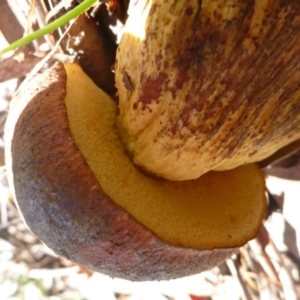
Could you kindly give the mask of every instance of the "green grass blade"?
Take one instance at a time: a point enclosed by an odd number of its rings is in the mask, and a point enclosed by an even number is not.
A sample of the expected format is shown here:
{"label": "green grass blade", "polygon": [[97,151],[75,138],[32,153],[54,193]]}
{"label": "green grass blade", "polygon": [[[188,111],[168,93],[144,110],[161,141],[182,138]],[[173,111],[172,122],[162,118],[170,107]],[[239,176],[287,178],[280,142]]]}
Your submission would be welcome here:
{"label": "green grass blade", "polygon": [[33,41],[34,40],[39,38],[61,27],[91,7],[97,0],[85,0],[80,4],[70,11],[61,17],[42,28],[16,41],[11,44],[7,47],[1,50],[0,54],[2,54],[15,49],[21,46],[23,46]]}

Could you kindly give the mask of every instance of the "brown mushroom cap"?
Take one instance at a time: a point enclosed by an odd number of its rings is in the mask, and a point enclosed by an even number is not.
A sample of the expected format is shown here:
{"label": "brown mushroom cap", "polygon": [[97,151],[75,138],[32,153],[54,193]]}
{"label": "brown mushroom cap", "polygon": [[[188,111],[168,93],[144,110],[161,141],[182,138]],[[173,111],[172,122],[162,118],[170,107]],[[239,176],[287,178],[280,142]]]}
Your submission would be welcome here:
{"label": "brown mushroom cap", "polygon": [[168,245],[139,223],[105,194],[76,145],[70,132],[64,99],[66,92],[66,75],[63,65],[59,64],[52,69],[33,79],[27,89],[21,90],[13,101],[6,126],[6,159],[10,182],[14,188],[19,207],[27,224],[34,234],[59,255],[99,272],[112,276],[134,280],[169,279],[198,273],[220,263],[238,250],[234,249],[221,249],[210,251],[201,251]]}
{"label": "brown mushroom cap", "polygon": [[138,221],[108,196],[88,165],[83,155],[77,146],[71,133],[65,103],[67,75],[62,64],[57,64],[51,69],[31,80],[29,84],[18,93],[12,103],[6,126],[6,158],[9,180],[14,189],[18,205],[27,224],[33,233],[57,253],[84,266],[111,276],[135,280],[159,280],[175,278],[194,274],[208,269],[220,263],[238,250],[233,248],[206,250],[199,250],[171,245],[165,242]]}

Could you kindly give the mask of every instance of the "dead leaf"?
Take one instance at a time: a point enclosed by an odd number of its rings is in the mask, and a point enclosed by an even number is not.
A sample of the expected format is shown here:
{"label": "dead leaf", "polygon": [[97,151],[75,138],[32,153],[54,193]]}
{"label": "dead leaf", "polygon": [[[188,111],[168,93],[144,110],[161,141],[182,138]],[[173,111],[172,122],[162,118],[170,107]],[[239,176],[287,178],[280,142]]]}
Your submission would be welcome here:
{"label": "dead leaf", "polygon": [[[116,92],[114,76],[112,70],[115,60],[115,55],[117,47],[116,42],[110,37],[112,36],[105,24],[100,23],[97,25],[94,19],[85,14],[81,14],[70,29],[67,47],[70,52],[72,50],[77,52],[77,61],[89,77],[103,90],[110,95],[114,95]],[[107,9],[106,12],[108,14]]]}

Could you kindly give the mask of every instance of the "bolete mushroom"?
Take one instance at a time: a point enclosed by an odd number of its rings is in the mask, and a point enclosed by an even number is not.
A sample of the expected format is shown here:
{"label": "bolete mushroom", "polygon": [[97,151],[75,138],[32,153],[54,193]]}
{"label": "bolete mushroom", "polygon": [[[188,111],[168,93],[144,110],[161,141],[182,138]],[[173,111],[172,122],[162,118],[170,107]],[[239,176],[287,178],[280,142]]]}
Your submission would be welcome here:
{"label": "bolete mushroom", "polygon": [[22,87],[11,103],[5,131],[6,143],[6,158],[9,180],[13,187],[19,208],[32,232],[58,254],[89,268],[112,276],[135,280],[161,280],[195,274],[219,264],[255,235],[260,226],[265,210],[264,179],[258,167],[254,164],[239,167],[229,171],[208,173],[195,180],[183,181],[171,181],[149,175],[138,169],[127,155],[120,138],[116,124],[117,105],[85,75],[79,66],[72,64],[57,64]]}
{"label": "bolete mushroom", "polygon": [[119,102],[118,106],[75,64],[58,64],[22,87],[12,102],[6,127],[6,158],[10,181],[14,189],[19,208],[33,233],[57,253],[91,269],[113,276],[134,280],[167,279],[198,273],[222,262],[257,233],[265,211],[264,179],[255,162],[263,160],[279,149],[300,138],[300,46],[300,1],[278,1],[140,0],[132,1],[123,36],[117,52],[115,68]]}

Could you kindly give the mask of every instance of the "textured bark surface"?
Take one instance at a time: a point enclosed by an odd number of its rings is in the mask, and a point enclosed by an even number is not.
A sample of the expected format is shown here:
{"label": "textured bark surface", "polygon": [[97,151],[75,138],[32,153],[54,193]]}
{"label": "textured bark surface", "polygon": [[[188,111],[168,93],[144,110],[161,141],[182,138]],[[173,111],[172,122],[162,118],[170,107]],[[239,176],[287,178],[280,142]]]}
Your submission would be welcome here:
{"label": "textured bark surface", "polygon": [[149,171],[163,177],[178,180],[196,178],[209,170],[220,170],[233,168],[238,165],[261,160],[286,145],[300,137],[300,49],[299,45],[300,33],[300,1],[269,0],[261,1],[236,1],[182,0],[178,1],[144,0],[132,3],[129,17],[126,24],[126,30],[117,53],[116,82],[120,99],[120,119],[124,128],[125,142],[134,157],[134,161]]}
{"label": "textured bark surface", "polygon": [[201,251],[168,245],[139,223],[124,210],[113,202],[102,190],[76,145],[70,133],[64,99],[66,91],[66,75],[62,65],[56,65],[53,69],[36,77],[18,93],[12,103],[6,127],[6,155],[9,178],[14,187],[17,202],[26,222],[34,234],[58,254],[89,268],[113,276],[132,280],[169,279],[194,274],[218,265],[238,249],[217,249],[209,251]]}

